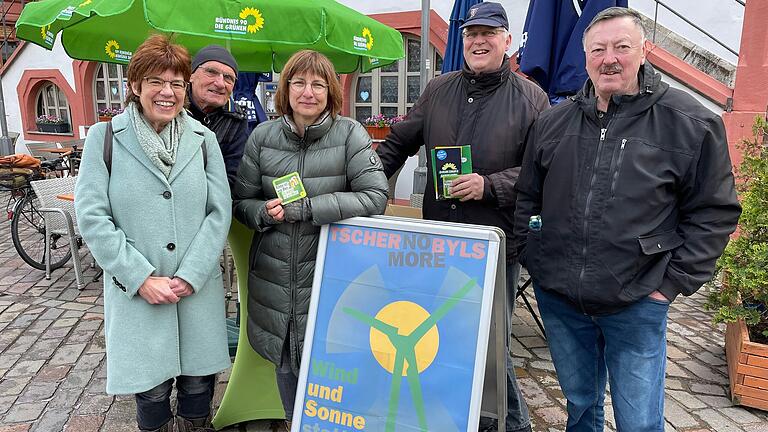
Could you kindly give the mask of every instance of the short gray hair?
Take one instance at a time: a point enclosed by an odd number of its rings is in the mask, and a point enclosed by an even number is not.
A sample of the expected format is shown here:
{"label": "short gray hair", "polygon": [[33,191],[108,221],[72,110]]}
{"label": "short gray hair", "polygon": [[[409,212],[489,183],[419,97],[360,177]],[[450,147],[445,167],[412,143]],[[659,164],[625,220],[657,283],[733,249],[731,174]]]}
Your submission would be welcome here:
{"label": "short gray hair", "polygon": [[630,18],[631,20],[640,31],[642,39],[645,40],[645,29],[642,22],[642,17],[639,12],[628,8],[620,7],[610,7],[598,13],[589,24],[584,31],[582,39],[582,44],[586,49],[586,35],[595,25],[601,22],[613,19],[622,18]]}

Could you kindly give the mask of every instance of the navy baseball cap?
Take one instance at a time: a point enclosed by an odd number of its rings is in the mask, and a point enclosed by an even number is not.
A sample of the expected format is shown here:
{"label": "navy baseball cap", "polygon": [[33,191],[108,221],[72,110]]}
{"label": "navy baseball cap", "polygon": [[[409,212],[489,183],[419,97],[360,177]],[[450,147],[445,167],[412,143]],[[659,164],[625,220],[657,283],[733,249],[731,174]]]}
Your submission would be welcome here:
{"label": "navy baseball cap", "polygon": [[502,27],[508,31],[509,27],[506,12],[501,4],[493,2],[484,2],[471,7],[467,13],[467,17],[464,22],[460,27],[462,29],[469,26],[479,25],[493,27]]}

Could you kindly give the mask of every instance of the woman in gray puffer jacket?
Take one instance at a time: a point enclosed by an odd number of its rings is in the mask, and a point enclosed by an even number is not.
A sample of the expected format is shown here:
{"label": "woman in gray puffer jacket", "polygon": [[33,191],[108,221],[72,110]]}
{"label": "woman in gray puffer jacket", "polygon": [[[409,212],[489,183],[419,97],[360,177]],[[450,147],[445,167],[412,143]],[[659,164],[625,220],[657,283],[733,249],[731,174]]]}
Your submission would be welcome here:
{"label": "woman in gray puffer jacket", "polygon": [[[382,214],[386,205],[388,184],[380,161],[371,147],[371,139],[359,122],[338,115],[342,102],[342,92],[332,64],[321,53],[305,50],[297,53],[290,58],[281,74],[276,97],[276,106],[281,118],[258,125],[249,138],[234,187],[234,212],[237,219],[247,226],[256,230],[251,246],[247,304],[248,310],[247,331],[250,343],[257,352],[277,366],[277,382],[287,419],[291,420],[312,286],[320,226],[350,217]],[[306,198],[282,206],[271,181],[297,171],[307,192]]]}

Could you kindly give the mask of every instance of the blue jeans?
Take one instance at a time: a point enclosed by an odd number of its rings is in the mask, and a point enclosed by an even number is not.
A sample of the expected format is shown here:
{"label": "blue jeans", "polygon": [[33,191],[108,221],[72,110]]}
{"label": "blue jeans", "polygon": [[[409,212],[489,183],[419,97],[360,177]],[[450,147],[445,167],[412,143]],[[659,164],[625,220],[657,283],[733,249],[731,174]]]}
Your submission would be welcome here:
{"label": "blue jeans", "polygon": [[[178,415],[187,419],[197,419],[209,417],[210,408],[214,390],[216,374],[205,376],[176,376],[177,398],[177,411]],[[155,430],[169,422],[173,416],[170,404],[170,397],[174,379],[172,378],[147,391],[135,395],[137,406],[137,423],[140,430]]]}
{"label": "blue jeans", "polygon": [[609,379],[617,431],[664,431],[664,393],[666,350],[666,325],[669,303],[646,297],[616,313],[600,316],[587,315],[565,298],[553,292],[549,292],[534,284],[535,295],[546,331],[548,343],[561,388],[567,400],[568,421],[566,431],[603,431],[604,419],[604,400],[606,383]]}

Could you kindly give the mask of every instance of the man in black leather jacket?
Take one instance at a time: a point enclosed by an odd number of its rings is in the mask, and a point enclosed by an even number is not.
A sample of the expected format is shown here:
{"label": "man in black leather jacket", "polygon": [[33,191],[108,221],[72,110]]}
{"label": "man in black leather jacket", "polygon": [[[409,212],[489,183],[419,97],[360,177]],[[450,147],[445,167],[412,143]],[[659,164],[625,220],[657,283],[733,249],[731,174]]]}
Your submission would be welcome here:
{"label": "man in black leather jacket", "polygon": [[[423,213],[426,219],[487,225],[502,228],[511,241],[515,197],[513,188],[517,180],[524,151],[525,138],[533,122],[549,104],[546,94],[533,83],[511,72],[509,59],[505,54],[511,43],[506,14],[499,3],[485,2],[471,8],[463,26],[463,50],[465,62],[463,70],[444,74],[430,81],[404,121],[392,126],[392,131],[377,149],[387,176],[391,177],[403,164],[408,157],[416,154],[421,146],[425,146],[428,155],[433,148],[440,146],[470,145],[473,172],[455,179],[450,193],[459,199],[436,200],[432,163],[428,164],[427,186],[424,196]],[[529,414],[516,383],[514,368],[508,355],[507,362],[507,389],[508,409],[506,423],[506,431],[530,431]],[[511,321],[520,267],[516,260],[512,243],[507,241],[507,322]]]}
{"label": "man in black leather jacket", "polygon": [[709,279],[740,215],[724,126],[721,118],[684,92],[669,87],[645,60],[646,46],[640,16],[627,8],[610,8],[598,14],[585,31],[584,44],[589,79],[579,94],[546,112],[537,121],[530,135],[519,182],[514,228],[521,262],[531,274],[551,353],[568,406],[568,430],[603,431],[605,382],[609,378],[617,430],[663,431],[666,336],[666,318],[669,304],[678,294],[691,295]]}
{"label": "man in black leather jacket", "polygon": [[238,105],[232,102],[231,97],[238,71],[237,63],[230,53],[223,47],[216,45],[209,45],[199,50],[192,61],[192,74],[190,78],[188,113],[193,117],[215,133],[225,161],[230,190],[234,183],[249,131],[247,118],[242,108]]}

